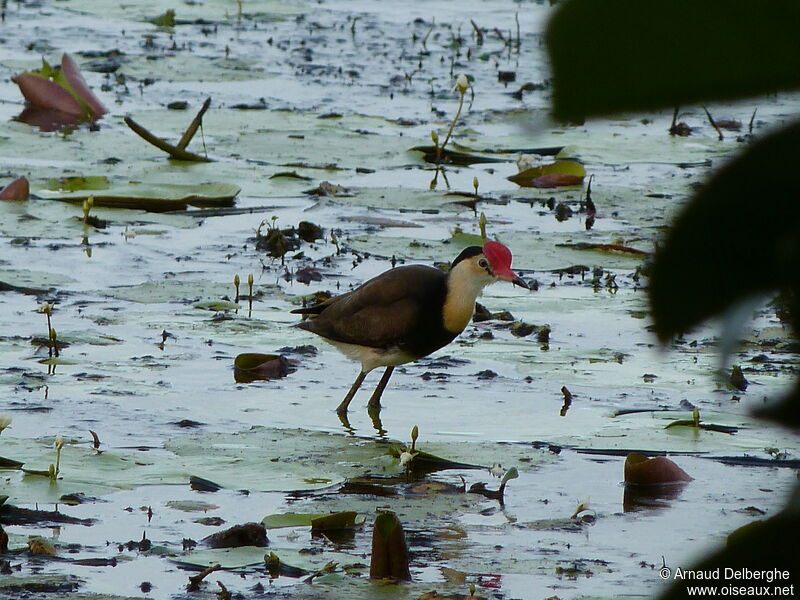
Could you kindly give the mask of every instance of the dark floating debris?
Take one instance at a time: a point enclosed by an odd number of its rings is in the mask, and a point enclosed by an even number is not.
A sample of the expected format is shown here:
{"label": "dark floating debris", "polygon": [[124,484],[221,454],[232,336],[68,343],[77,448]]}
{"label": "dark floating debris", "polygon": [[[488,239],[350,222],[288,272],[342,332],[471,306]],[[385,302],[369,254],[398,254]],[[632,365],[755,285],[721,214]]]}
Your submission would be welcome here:
{"label": "dark floating debris", "polygon": [[250,522],[244,524],[236,525],[225,530],[208,536],[202,540],[204,544],[212,548],[232,548],[246,546],[266,547],[268,544],[266,529],[262,523]]}
{"label": "dark floating debris", "polygon": [[211,481],[200,477],[194,476],[190,476],[189,480],[190,488],[196,491],[213,492],[220,491],[224,487]]}

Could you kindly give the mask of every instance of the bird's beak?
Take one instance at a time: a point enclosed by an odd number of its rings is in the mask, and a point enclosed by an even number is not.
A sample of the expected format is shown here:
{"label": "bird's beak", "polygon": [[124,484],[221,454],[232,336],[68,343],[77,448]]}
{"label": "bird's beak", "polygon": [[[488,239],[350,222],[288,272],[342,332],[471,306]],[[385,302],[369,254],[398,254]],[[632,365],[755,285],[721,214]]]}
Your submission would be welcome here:
{"label": "bird's beak", "polygon": [[498,278],[502,280],[508,281],[515,285],[519,286],[526,289],[530,289],[529,285],[517,275],[514,271],[509,268],[498,271],[494,271],[494,275]]}

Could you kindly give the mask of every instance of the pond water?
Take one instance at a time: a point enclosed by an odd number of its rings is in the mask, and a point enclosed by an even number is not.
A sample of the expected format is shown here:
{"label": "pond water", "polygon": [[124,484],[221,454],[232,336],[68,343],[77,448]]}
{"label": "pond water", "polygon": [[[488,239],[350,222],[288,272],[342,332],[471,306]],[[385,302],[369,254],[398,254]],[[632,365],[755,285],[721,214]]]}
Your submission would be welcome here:
{"label": "pond water", "polygon": [[[664,349],[650,332],[641,254],[580,249],[579,243],[611,244],[648,252],[697,184],[739,147],[754,109],[756,136],[789,118],[799,98],[782,94],[749,102],[708,107],[715,116],[740,120],[745,128],[719,142],[701,107],[686,107],[680,117],[695,129],[689,138],[667,136],[672,111],[563,125],[549,121],[548,69],[540,35],[552,8],[540,2],[408,2],[396,7],[367,1],[294,2],[209,0],[176,4],[173,28],[152,24],[167,5],[154,1],[67,0],[5,3],[0,32],[0,187],[20,175],[29,178],[33,196],[26,202],[0,202],[0,409],[14,420],[0,436],[0,455],[40,470],[55,462],[54,437],[65,437],[58,482],[12,469],[0,469],[0,492],[14,506],[60,511],[93,524],[39,522],[5,526],[14,549],[36,534],[53,540],[62,561],[13,554],[0,582],[3,597],[16,597],[19,582],[56,576],[62,599],[85,593],[166,599],[184,596],[190,566],[224,563],[192,597],[217,597],[218,581],[243,597],[416,597],[432,591],[497,598],[652,597],[665,586],[657,574],[663,562],[685,568],[736,528],[780,509],[796,478],[793,468],[723,465],[719,456],[770,458],[769,448],[796,459],[797,438],[749,417],[752,408],[782,393],[796,373],[796,349],[772,307],[756,305],[731,361],[741,366],[750,386],[738,392],[719,376],[718,323],[696,330]],[[357,366],[296,325],[291,310],[316,291],[340,293],[391,267],[391,261],[432,264],[454,259],[485,214],[487,233],[511,247],[516,269],[536,290],[494,284],[479,301],[493,312],[510,311],[516,321],[551,327],[549,341],[513,334],[507,321],[474,322],[452,345],[399,369],[384,395],[379,424],[365,410],[373,373],[353,402],[345,429],[334,410],[357,374]],[[366,526],[347,539],[312,536],[307,528],[269,530],[270,551],[315,570],[330,560],[353,567],[319,577],[310,585],[265,573],[262,547],[225,555],[184,548],[183,539],[199,540],[215,531],[277,513],[355,510],[367,517]],[[25,107],[11,76],[59,60],[62,52],[72,53],[109,112],[95,127],[48,133],[14,119]],[[90,214],[108,222],[103,229],[83,224],[81,204],[58,201],[93,191],[66,191],[65,177],[103,176],[118,194],[159,196],[171,185],[227,184],[241,188],[233,207],[156,211],[95,207]],[[545,190],[520,187],[508,180],[521,153],[556,146],[585,164],[598,217],[590,230],[580,209],[587,185]],[[386,452],[388,439],[405,445],[414,424],[420,429],[419,448],[455,461],[520,471],[506,488],[505,503],[457,491],[463,482],[499,485],[487,470],[449,469],[412,481]],[[625,450],[668,451],[695,481],[645,505],[630,502],[622,483]],[[393,586],[368,581],[372,522],[378,507],[396,511],[407,532],[414,583]],[[473,83],[450,145],[501,161],[435,169],[413,147],[431,145],[431,130],[444,139],[459,102],[452,85],[461,72]],[[200,164],[172,161],[125,126],[126,115],[175,143],[207,96],[213,101],[189,149],[214,159]],[[234,381],[233,360],[242,352],[284,353],[295,369],[284,378],[245,384]],[[256,236],[303,221],[322,226],[325,236],[276,258],[256,246]],[[393,487],[394,497],[339,493],[343,482],[369,474]],[[58,361],[48,361],[46,316],[37,311],[44,300],[55,304],[51,323],[63,345]],[[690,417],[694,405],[704,422],[738,428],[735,434],[664,426]],[[216,493],[191,490],[190,475],[223,485]],[[241,277],[239,310],[222,310],[219,301],[235,300],[235,274]],[[345,188],[332,196],[309,193],[324,181]],[[60,498],[78,492],[94,500],[67,507]],[[98,558],[116,559],[116,566],[75,563]],[[254,275],[254,301],[249,309],[247,278]],[[558,204],[569,207],[572,216],[556,219]],[[91,429],[100,439],[99,455],[92,447]],[[570,519],[582,501],[585,519]],[[303,268],[319,279],[302,283]],[[573,395],[566,412],[562,386]],[[166,107],[186,100],[188,111]],[[146,534],[150,550],[135,544]]]}

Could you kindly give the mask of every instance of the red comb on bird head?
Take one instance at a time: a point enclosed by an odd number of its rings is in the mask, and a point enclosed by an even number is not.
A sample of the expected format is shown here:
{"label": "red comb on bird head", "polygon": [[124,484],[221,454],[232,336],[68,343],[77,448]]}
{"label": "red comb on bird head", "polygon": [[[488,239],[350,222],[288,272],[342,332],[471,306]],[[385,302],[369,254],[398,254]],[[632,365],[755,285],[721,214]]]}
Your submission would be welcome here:
{"label": "red comb on bird head", "polygon": [[504,244],[494,241],[487,241],[483,246],[483,252],[486,257],[494,269],[510,268],[512,257],[511,251]]}
{"label": "red comb on bird head", "polygon": [[498,278],[511,282],[522,287],[528,288],[529,286],[511,269],[512,255],[511,251],[504,244],[494,241],[487,241],[483,246],[483,253],[490,263],[493,274]]}

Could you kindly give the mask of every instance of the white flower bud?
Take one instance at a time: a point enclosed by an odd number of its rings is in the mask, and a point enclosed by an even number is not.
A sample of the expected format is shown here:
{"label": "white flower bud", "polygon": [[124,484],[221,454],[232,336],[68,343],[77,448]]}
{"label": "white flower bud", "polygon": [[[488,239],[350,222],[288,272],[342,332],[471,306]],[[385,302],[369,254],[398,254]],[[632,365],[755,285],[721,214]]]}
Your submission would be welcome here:
{"label": "white flower bud", "polygon": [[416,455],[416,453],[412,453],[408,451],[403,451],[400,456],[400,465],[405,468],[414,458]]}
{"label": "white flower bud", "polygon": [[456,79],[456,83],[453,89],[454,91],[458,91],[462,95],[466,93],[470,86],[469,80],[465,74],[460,74]]}
{"label": "white flower bud", "polygon": [[7,413],[0,413],[0,433],[7,428],[8,428],[12,421],[11,415]]}

